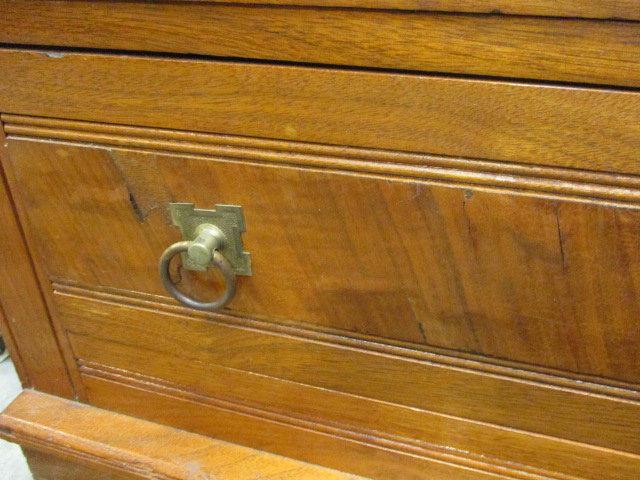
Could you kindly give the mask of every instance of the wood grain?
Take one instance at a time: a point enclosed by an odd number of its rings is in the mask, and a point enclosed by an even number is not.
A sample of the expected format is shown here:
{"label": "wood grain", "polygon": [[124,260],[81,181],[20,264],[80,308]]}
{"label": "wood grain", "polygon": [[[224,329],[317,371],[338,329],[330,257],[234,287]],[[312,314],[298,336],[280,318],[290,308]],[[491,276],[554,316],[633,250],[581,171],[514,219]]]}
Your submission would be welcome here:
{"label": "wood grain", "polygon": [[640,400],[640,390],[637,385],[612,379],[570,372],[477,354],[400,341],[309,324],[277,323],[256,318],[240,317],[228,311],[209,312],[197,311],[175,303],[172,299],[151,294],[117,289],[110,287],[84,286],[75,282],[72,284],[55,280],[52,284],[55,293],[73,296],[157,311],[161,313],[175,314],[219,322],[233,326],[258,330],[317,342],[334,344],[349,348],[363,349],[372,352],[426,362],[446,367],[459,368],[522,381],[569,389],[573,391],[635,401]]}
{"label": "wood grain", "polygon": [[114,471],[114,469],[98,464],[88,465],[74,462],[73,460],[61,458],[52,454],[44,453],[34,449],[22,447],[22,451],[27,461],[34,480],[123,480],[140,479],[138,475],[121,471]]}
{"label": "wood grain", "polygon": [[[410,10],[429,10],[455,12],[467,12],[497,14],[537,15],[546,16],[613,18],[640,19],[640,15],[635,0],[535,0],[531,1],[523,0],[321,0],[261,0],[259,4],[276,5],[290,5],[326,7],[331,6],[351,8],[387,9]],[[239,0],[235,3],[246,4],[255,4],[257,0]],[[209,0],[208,3],[226,3],[226,0]],[[178,2],[192,2],[200,0],[178,0]]]}
{"label": "wood grain", "polygon": [[117,50],[167,52],[294,62],[344,65],[405,70],[435,71],[457,74],[523,78],[612,85],[640,86],[640,23],[610,22],[512,16],[478,16],[389,11],[304,8],[295,7],[267,8],[261,6],[193,3],[58,1],[5,1],[0,2],[0,42],[27,45],[49,45]]}
{"label": "wood grain", "polygon": [[638,176],[531,165],[407,153],[392,151],[332,146],[308,143],[259,139],[248,137],[206,134],[173,130],[133,127],[6,114],[1,116],[5,123],[5,130],[11,138],[52,139],[84,144],[99,144],[139,149],[234,158],[278,165],[293,165],[316,168],[325,168],[382,175],[502,189],[510,191],[550,197],[558,196],[577,201],[634,206],[640,205],[640,180]]}
{"label": "wood grain", "polygon": [[[295,428],[307,428],[344,438],[356,438],[369,443],[375,443],[400,452],[408,452],[472,467],[510,470],[554,477],[558,473],[597,480],[614,472],[619,479],[635,479],[640,465],[640,457],[485,423],[330,390],[193,360],[180,353],[171,355],[137,345],[133,346],[97,338],[79,337],[75,343],[78,354],[104,363],[97,364],[80,359],[83,377],[93,384],[93,378],[100,378],[155,391],[171,391],[173,396],[277,421]],[[193,418],[189,428],[197,432],[205,432],[208,422]],[[159,382],[166,386],[165,390],[157,386]],[[165,417],[163,423],[172,421]]]}
{"label": "wood grain", "polygon": [[[6,123],[0,193],[0,248],[12,255],[0,263],[0,315],[26,384],[72,395],[95,405],[155,421],[154,425],[28,390],[0,418],[0,434],[24,445],[40,477],[139,478],[352,478],[299,460],[378,479],[427,480],[633,480],[640,471],[640,301],[640,97],[638,4],[632,1],[408,0],[267,0],[266,4],[211,2],[0,1],[0,119]],[[223,313],[192,312],[169,299],[158,282],[156,258],[180,236],[167,217],[168,202],[242,204],[247,221],[245,248],[253,253],[254,276],[240,279],[238,296]],[[220,286],[218,277],[184,272],[176,262],[172,274],[182,289],[197,297],[212,296]],[[297,459],[285,459],[167,428],[177,427]]]}
{"label": "wood grain", "polygon": [[[208,365],[239,371],[412,408],[561,438],[636,454],[640,452],[638,416],[639,402],[597,395],[494,375],[470,369],[456,368],[399,356],[374,352],[364,348],[350,347],[253,329],[149,309],[97,301],[60,293],[56,295],[58,309],[67,329],[76,355],[83,360],[134,371],[172,381],[180,374],[189,377],[183,370],[183,360],[196,364],[194,375],[200,377],[190,386],[198,391],[213,395],[213,370],[205,372]],[[154,371],[136,358],[146,354],[160,362]],[[380,419],[368,416],[360,426],[375,431]],[[293,413],[305,407],[293,397],[286,402]],[[260,394],[254,393],[242,401],[260,403]],[[160,360],[161,355],[173,360],[168,362]],[[424,433],[412,433],[420,438]],[[237,375],[238,383],[244,375]],[[315,394],[308,400],[314,402]]]}
{"label": "wood grain", "polygon": [[215,478],[221,480],[248,480],[257,478],[285,480],[291,479],[310,480],[356,480],[360,477],[338,472],[253,450],[106,411],[32,391],[24,391],[0,416],[0,435],[13,441],[18,441],[33,450],[65,459],[89,467],[98,467],[98,471],[114,473],[119,478],[173,480],[185,480],[197,478]]}
{"label": "wood grain", "polygon": [[[70,145],[12,139],[9,144],[13,169],[47,274],[54,279],[166,296],[154,269],[161,252],[180,237],[177,229],[168,225],[166,206],[172,200],[192,202],[203,208],[218,202],[243,205],[248,226],[244,246],[253,253],[254,276],[242,278],[230,311],[271,321],[307,324],[468,352],[634,383],[639,381],[640,338],[630,319],[637,318],[639,211],[628,209],[481,191],[473,189],[334,171],[264,165],[241,161]],[[183,272],[182,288],[199,297],[214,295],[216,279]]]}
{"label": "wood grain", "polygon": [[[236,439],[253,444],[262,444],[267,448],[324,462],[329,462],[380,480],[394,478],[430,480],[439,479],[456,480],[470,478],[548,479],[567,479],[589,478],[554,472],[542,473],[538,470],[516,470],[520,465],[511,465],[512,469],[503,475],[499,475],[500,468],[493,468],[495,473],[489,474],[478,469],[468,470],[454,463],[440,463],[424,457],[416,448],[412,455],[403,455],[389,448],[380,448],[367,442],[361,443],[352,439],[346,440],[339,437],[319,434],[310,429],[300,429],[245,412],[208,402],[201,397],[186,398],[169,388],[161,388],[157,391],[150,390],[148,385],[138,382],[123,382],[87,375],[85,379],[93,402],[108,408],[151,419],[159,423],[177,424],[186,429],[194,429],[205,432],[210,435]],[[601,478],[625,478],[623,474],[613,466]],[[624,470],[634,473],[633,468]]]}
{"label": "wood grain", "polygon": [[307,428],[295,428],[283,423],[193,399],[187,399],[172,395],[172,391],[152,392],[142,384],[134,385],[87,375],[84,378],[92,403],[114,410],[149,419],[159,423],[178,424],[185,429],[196,427],[210,435],[229,439],[236,438],[238,443],[261,445],[263,449],[348,471],[379,480],[398,478],[410,480],[513,480],[518,477],[458,465],[414,454],[402,453],[355,439],[342,438]]}
{"label": "wood grain", "polygon": [[8,189],[4,169],[7,162],[4,134],[0,130],[0,159],[2,163],[0,170],[0,245],[0,320],[4,337],[10,349],[23,385],[32,387],[64,397],[73,397],[73,389],[65,363],[45,305],[34,271],[31,258],[27,250],[24,237],[14,209],[13,199]]}
{"label": "wood grain", "polygon": [[1,50],[0,67],[12,81],[0,84],[0,111],[4,112],[136,125],[399,150],[596,170],[639,173],[638,152],[640,148],[640,94],[636,92],[534,85],[413,75],[222,62],[81,54]]}

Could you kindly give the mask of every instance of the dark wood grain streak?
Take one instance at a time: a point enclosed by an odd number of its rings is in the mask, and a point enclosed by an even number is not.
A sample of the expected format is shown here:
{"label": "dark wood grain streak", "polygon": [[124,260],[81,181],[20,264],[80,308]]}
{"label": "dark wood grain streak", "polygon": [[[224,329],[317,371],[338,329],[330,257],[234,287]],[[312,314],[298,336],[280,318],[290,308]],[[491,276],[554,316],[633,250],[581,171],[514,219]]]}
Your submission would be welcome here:
{"label": "dark wood grain streak", "polygon": [[513,77],[572,82],[640,86],[640,45],[636,40],[640,34],[640,23],[531,18],[494,15],[454,15],[419,12],[275,7],[196,3],[61,1],[5,1],[0,2],[0,42],[27,45],[49,45],[116,50],[168,52],[282,61],[444,72],[458,74]]}
{"label": "dark wood grain streak", "polygon": [[[338,7],[354,9],[380,9],[457,12],[467,12],[498,15],[506,14],[544,16],[577,17],[640,20],[640,15],[635,0],[522,0],[321,0],[262,0],[258,3],[254,0],[238,0],[233,3],[256,5],[288,5],[322,7]],[[176,3],[207,3],[212,4],[223,3],[230,3],[226,0],[176,0]]]}
{"label": "dark wood grain streak", "polygon": [[419,152],[469,158],[479,158],[592,170],[640,173],[636,155],[640,148],[640,92],[534,85],[441,77],[223,62],[67,53],[61,54],[16,50],[1,50],[0,67],[12,81],[0,84],[0,111],[24,114],[229,134]]}

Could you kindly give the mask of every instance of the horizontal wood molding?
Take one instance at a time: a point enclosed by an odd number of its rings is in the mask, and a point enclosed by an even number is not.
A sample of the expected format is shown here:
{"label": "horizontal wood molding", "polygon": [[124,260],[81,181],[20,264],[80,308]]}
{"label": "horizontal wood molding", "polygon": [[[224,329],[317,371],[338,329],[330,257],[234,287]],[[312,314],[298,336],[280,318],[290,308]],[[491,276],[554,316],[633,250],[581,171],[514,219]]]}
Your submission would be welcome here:
{"label": "horizontal wood molding", "polygon": [[252,162],[259,162],[380,175],[479,187],[503,189],[513,192],[633,207],[640,207],[640,177],[633,175],[470,159],[381,150],[344,147],[286,141],[269,140],[247,137],[196,133],[183,131],[126,126],[4,114],[5,131],[10,138],[53,140],[83,144],[111,146],[142,150],[202,155]]}
{"label": "horizontal wood molding", "polygon": [[418,152],[458,157],[477,158],[582,169],[640,173],[636,155],[640,148],[640,92],[510,83],[431,76],[238,63],[90,54],[9,50],[0,50],[0,68],[11,81],[0,84],[0,112],[250,136]]}
{"label": "horizontal wood molding", "polygon": [[[369,439],[341,437],[335,434],[281,422],[277,419],[263,417],[252,412],[230,409],[228,405],[195,395],[185,395],[174,389],[155,384],[144,385],[131,379],[116,381],[99,376],[82,374],[92,404],[115,411],[192,431],[198,431],[206,435],[240,444],[251,445],[255,448],[353,473],[378,480],[397,478],[412,480],[516,480],[512,476],[464,466],[439,459],[403,452],[373,443]],[[541,480],[535,476],[531,479]]]}
{"label": "horizontal wood molding", "polygon": [[640,401],[640,386],[629,383],[621,382],[610,379],[545,368],[538,366],[429,346],[405,343],[388,339],[312,325],[301,325],[293,323],[278,323],[221,312],[212,313],[198,311],[179,305],[172,299],[168,297],[104,287],[81,285],[69,282],[64,279],[52,278],[52,289],[56,293],[141,308],[146,308],[161,312],[211,320],[232,326],[248,328],[269,333],[289,336],[303,340],[317,341],[334,345],[363,349],[368,351],[421,361],[443,366],[462,369],[547,386],[553,386],[574,391],[636,401]]}
{"label": "horizontal wood molding", "polygon": [[126,478],[136,479],[183,480],[198,478],[213,478],[221,480],[251,480],[258,478],[321,480],[356,480],[360,477],[331,470],[235,445],[168,427],[73,402],[33,391],[24,391],[0,416],[0,436],[36,451],[66,460],[72,465],[76,463],[87,466],[99,467],[101,471],[118,475],[127,474]]}
{"label": "horizontal wood molding", "polygon": [[[185,360],[144,350],[135,350],[119,344],[111,344],[100,354],[102,358],[123,359],[118,364],[123,365],[127,362],[147,375],[80,360],[80,368],[84,378],[91,377],[112,381],[260,418],[299,428],[308,429],[345,439],[352,439],[403,453],[419,455],[473,468],[498,472],[517,478],[537,477],[601,479],[613,470],[620,479],[634,479],[640,464],[640,457],[584,444],[417,409],[280,380],[218,367],[191,362],[191,369],[184,367]],[[176,368],[185,368],[186,375],[177,375]],[[371,418],[377,418],[375,428],[370,428]],[[195,432],[207,426],[190,426]]]}
{"label": "horizontal wood molding", "polygon": [[[22,1],[4,0],[0,2],[0,43],[61,46],[113,50],[168,52],[279,61],[442,72],[457,74],[528,78],[542,80],[633,86],[640,86],[640,46],[635,40],[640,34],[640,23],[493,15],[454,15],[439,13],[287,7],[171,2]],[[424,2],[419,8],[438,7],[438,2]],[[530,2],[533,11],[542,2]],[[571,16],[579,16],[579,6]]]}
{"label": "horizontal wood molding", "polygon": [[[133,307],[57,293],[57,310],[67,329],[76,356],[84,360],[134,370],[136,362],[130,358],[123,364],[117,364],[120,354],[108,353],[119,345],[166,355],[182,357],[202,365],[213,365],[399,405],[572,440],[597,446],[636,453],[640,452],[637,435],[640,402],[592,394],[489,374],[465,368],[453,367],[376,352],[354,345],[350,347],[223,323],[211,319],[205,320],[138,307]],[[198,378],[210,378],[216,375],[202,374]]]}
{"label": "horizontal wood molding", "polygon": [[[471,450],[460,450],[457,445],[412,441],[407,438],[385,435],[384,431],[367,431],[347,430],[348,425],[338,423],[324,424],[313,419],[296,418],[289,412],[283,414],[188,391],[172,383],[163,383],[157,379],[94,364],[80,367],[92,402],[117,411],[127,412],[165,424],[178,425],[182,428],[264,447],[262,435],[270,435],[269,430],[289,431],[290,435],[316,436],[323,435],[336,444],[357,442],[375,450],[382,448],[397,456],[400,464],[404,455],[416,456],[427,462],[435,460],[466,468],[472,468],[516,479],[602,479],[613,473],[617,479],[634,479],[637,473],[640,457],[549,437],[537,436],[514,430],[497,428],[491,425],[460,421],[454,417],[439,417],[428,412],[421,412],[423,425],[434,436],[442,435],[462,439],[472,445]],[[404,417],[410,423],[407,411],[390,414],[398,406],[383,404],[360,406],[361,398],[344,399],[352,404],[342,412],[353,410],[365,413],[368,408],[371,415],[387,415],[387,419]],[[145,414],[140,407],[151,400],[153,404],[170,401],[167,396],[174,399],[174,406],[168,410]],[[291,447],[282,442],[265,448],[288,455],[292,454]],[[105,394],[109,389],[133,392],[133,395],[116,395],[111,399]],[[216,427],[226,418],[233,419],[234,430]],[[325,391],[327,398],[315,400],[328,402],[327,408],[338,408],[337,404],[329,399],[334,393]],[[249,434],[251,425],[261,425],[262,432],[255,436]],[[372,463],[357,455],[349,460],[356,463]],[[372,470],[363,470],[359,473],[378,477]],[[480,454],[474,453],[473,448],[486,447]],[[354,451],[348,451],[347,456],[353,455]],[[295,456],[306,453],[296,451]],[[530,464],[518,463],[523,460]],[[457,430],[458,435],[450,433]]]}
{"label": "horizontal wood molding", "polygon": [[81,464],[77,458],[70,458],[66,455],[55,454],[50,452],[44,452],[31,447],[26,447],[22,446],[22,452],[25,457],[34,480],[84,480],[88,479],[95,480],[140,480],[140,476],[139,472],[133,473],[130,471],[120,469],[116,470],[110,465],[106,463],[87,460],[83,457]]}

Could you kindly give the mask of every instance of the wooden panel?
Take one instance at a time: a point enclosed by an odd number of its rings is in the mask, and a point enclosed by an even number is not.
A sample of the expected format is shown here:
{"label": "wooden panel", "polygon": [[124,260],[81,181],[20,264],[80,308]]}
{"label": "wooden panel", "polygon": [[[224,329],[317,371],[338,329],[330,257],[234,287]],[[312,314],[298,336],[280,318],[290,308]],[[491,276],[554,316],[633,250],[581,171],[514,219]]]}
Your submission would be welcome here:
{"label": "wooden panel", "polygon": [[[614,471],[619,479],[635,479],[640,468],[640,458],[549,437],[438,413],[414,406],[410,407],[316,387],[274,377],[221,366],[211,357],[206,359],[191,349],[165,349],[165,345],[150,346],[148,342],[135,340],[136,334],[130,329],[125,330],[134,340],[124,343],[96,329],[92,315],[91,326],[82,329],[82,334],[72,333],[74,349],[79,358],[84,376],[99,377],[142,386],[160,382],[173,386],[173,395],[182,398],[206,398],[208,403],[274,420],[294,426],[306,426],[343,437],[359,438],[369,442],[392,443],[395,450],[415,452],[469,466],[481,463],[537,473],[544,472],[561,472],[585,478],[599,479]],[[100,309],[101,305],[94,302],[73,300],[73,305],[63,308],[73,326],[81,312],[77,309],[81,305],[90,310]],[[122,402],[106,399],[92,391],[94,382],[90,377],[88,398],[93,402],[112,402],[108,408],[135,408],[132,398]],[[213,420],[204,421],[205,407],[196,417],[190,417],[189,430],[205,433]],[[154,413],[159,421],[185,426],[177,420]],[[244,352],[248,361],[261,362],[252,348]],[[135,313],[121,315],[118,309],[107,307],[116,317],[135,318]],[[243,431],[238,441],[251,443],[250,432]],[[393,359],[386,368],[387,374],[394,375]],[[216,327],[208,329],[209,336],[216,335]],[[417,375],[417,384],[421,385],[422,375]],[[576,396],[566,395],[567,401]],[[181,409],[175,408],[177,417]],[[290,361],[296,363],[297,356]]]}
{"label": "wooden panel", "polygon": [[258,478],[290,480],[359,480],[355,476],[334,471],[230,444],[98,409],[55,397],[26,390],[0,416],[0,434],[5,438],[22,444],[30,449],[88,467],[98,467],[98,471],[103,473],[112,472],[116,478],[183,480],[199,478],[214,478],[218,480],[249,480]]}
{"label": "wooden panel", "polygon": [[[495,478],[523,479],[569,479],[588,478],[554,472],[542,472],[536,469],[516,470],[521,465],[511,465],[509,470],[485,463],[484,468],[505,472],[503,475],[463,467],[454,463],[436,462],[417,453],[417,448],[410,456],[393,450],[394,445],[387,442],[386,448],[377,448],[370,443],[347,440],[334,436],[319,434],[310,429],[295,428],[283,423],[208,402],[202,398],[190,399],[175,395],[169,388],[162,391],[149,391],[149,384],[114,381],[85,374],[84,379],[93,402],[111,409],[151,419],[157,422],[179,425],[183,428],[196,430],[254,444],[261,444],[273,450],[314,458],[321,462],[330,462],[381,480],[396,478],[411,480],[425,480],[444,479],[451,480]],[[600,479],[627,478],[613,465]],[[633,470],[633,460],[625,470],[633,473],[629,478],[637,478],[637,469]],[[598,471],[597,458],[586,458]],[[488,462],[493,460],[485,457]]]}
{"label": "wooden panel", "polygon": [[264,8],[252,6],[170,3],[68,1],[0,1],[0,41],[6,43],[181,53],[313,63],[366,66],[395,69],[436,71],[463,74],[516,77],[588,83],[640,86],[640,45],[635,41],[640,34],[640,23],[494,16],[470,16],[380,11],[357,11],[341,9]]}
{"label": "wooden panel", "polygon": [[184,131],[105,124],[27,116],[4,114],[5,131],[15,138],[46,139],[132,148],[240,159],[288,166],[293,165],[314,168],[330,168],[344,171],[448,182],[458,185],[474,185],[485,188],[519,192],[537,196],[570,198],[576,201],[597,202],[612,205],[640,205],[640,176],[490,161],[381,150],[345,147],[224,135],[206,134]]}
{"label": "wooden panel", "polygon": [[[640,214],[636,206],[622,206],[533,197],[417,180],[219,159],[9,139],[12,164],[47,272],[55,281],[166,296],[155,270],[160,253],[180,236],[177,229],[168,225],[166,204],[173,200],[193,202],[204,208],[217,202],[243,205],[248,227],[244,246],[253,253],[254,276],[241,278],[237,296],[229,308],[236,313],[282,322],[294,322],[483,355],[629,382],[639,381],[640,334],[631,321],[638,316]],[[200,296],[210,295],[216,279],[185,272],[181,288]]]}
{"label": "wooden panel", "polygon": [[[3,333],[12,354],[23,384],[54,394],[65,397],[73,397],[73,388],[43,299],[13,206],[13,202],[7,186],[3,169],[0,169],[0,321]],[[0,132],[0,156],[3,168],[6,163],[6,152],[4,134]]]}
{"label": "wooden panel", "polygon": [[640,147],[640,94],[635,92],[531,85],[410,75],[189,60],[3,50],[0,54],[0,68],[11,81],[0,84],[0,111],[6,112],[244,135],[383,148],[599,170],[639,173],[638,154]]}
{"label": "wooden panel", "polygon": [[[200,319],[163,311],[150,305],[140,308],[57,293],[57,307],[68,330],[75,354],[82,359],[148,374],[173,381],[180,374],[192,389],[212,396],[216,394],[215,380],[206,380],[222,371],[216,365],[233,370],[224,374],[242,383],[245,376],[234,371],[247,372],[266,377],[265,382],[276,379],[400,405],[418,410],[429,411],[640,454],[638,401],[610,397],[482,372],[471,368],[457,368],[412,357],[410,350],[395,354],[375,352],[367,343],[345,346],[336,341],[313,339],[299,331],[297,335],[277,333],[255,324],[245,326],[216,317]],[[281,412],[298,412],[332,425],[347,424],[371,431],[380,431],[424,441],[430,436],[437,436],[426,422],[421,428],[405,416],[411,427],[390,427],[386,421],[374,416],[357,419],[358,413],[333,413],[304,411],[306,402],[320,402],[322,395],[303,388],[309,397],[306,401],[296,400],[298,394],[279,406],[275,395],[246,392],[242,403],[259,404],[264,400]],[[145,353],[160,363],[152,370],[137,358]],[[367,403],[351,397],[355,409],[362,407],[361,415],[368,411]],[[488,449],[468,438],[478,454]],[[184,362],[195,364],[193,374],[184,370]],[[457,439],[457,450],[464,440]],[[406,428],[414,429],[407,436]],[[207,365],[213,365],[206,375]],[[240,387],[229,390],[230,395]]]}
{"label": "wooden panel", "polygon": [[342,438],[306,427],[292,427],[279,421],[241,412],[192,399],[186,399],[172,395],[172,391],[153,392],[143,385],[132,385],[87,375],[83,377],[92,402],[110,409],[149,419],[159,423],[166,423],[187,429],[195,427],[208,435],[237,440],[296,458],[301,458],[380,480],[395,478],[410,480],[503,480],[521,479],[522,475],[511,476],[489,471],[457,465],[449,462],[410,453],[394,451],[386,445],[375,445],[369,442],[350,438]]}

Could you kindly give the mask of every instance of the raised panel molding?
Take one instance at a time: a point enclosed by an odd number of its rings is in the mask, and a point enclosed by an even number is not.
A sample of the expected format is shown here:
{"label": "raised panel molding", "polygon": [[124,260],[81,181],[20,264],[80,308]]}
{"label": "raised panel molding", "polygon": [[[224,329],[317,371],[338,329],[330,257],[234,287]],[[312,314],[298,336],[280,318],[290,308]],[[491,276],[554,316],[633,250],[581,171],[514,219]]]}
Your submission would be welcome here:
{"label": "raised panel molding", "polygon": [[495,189],[547,198],[597,203],[634,208],[640,207],[640,176],[537,165],[532,165],[381,150],[343,147],[278,140],[266,140],[256,138],[84,122],[3,114],[2,118],[8,138],[53,140],[81,144],[120,147],[134,150],[179,153],[187,155],[202,155],[248,162],[269,163],[276,165],[292,165],[308,168],[317,168],[395,178],[417,179],[460,187],[466,186],[483,189]]}
{"label": "raised panel molding", "polygon": [[139,292],[71,283],[63,279],[52,278],[52,289],[57,294],[143,308],[168,314],[177,314],[191,317],[211,320],[232,326],[249,328],[259,331],[352,348],[440,365],[544,386],[552,386],[575,392],[601,395],[605,397],[623,399],[640,402],[640,385],[617,381],[607,378],[578,374],[571,372],[544,368],[539,366],[430,346],[404,342],[311,325],[301,325],[293,323],[280,323],[220,312],[212,313],[196,311],[176,304],[172,299]]}
{"label": "raised panel molding", "polygon": [[[179,154],[187,159],[239,162],[252,166],[265,165],[288,168],[293,167],[314,171],[333,172],[378,180],[417,181],[460,189],[464,192],[462,207],[465,215],[465,199],[476,191],[533,197],[552,201],[542,207],[555,206],[554,241],[558,242],[564,268],[571,251],[566,251],[566,230],[574,227],[561,228],[558,202],[572,202],[596,205],[604,212],[616,215],[618,210],[635,212],[640,204],[640,177],[610,173],[454,158],[397,152],[208,134],[9,115],[4,115],[5,129],[11,142],[30,141],[64,145],[74,145],[109,151],[125,181],[131,205],[139,222],[143,223],[151,210],[160,208],[174,196],[157,176],[146,178],[146,155],[132,162],[118,159],[119,151],[126,152]],[[421,330],[415,335],[401,332],[405,337],[372,333],[368,338],[390,349],[394,341],[403,346],[402,340],[414,340],[409,349],[443,356],[438,361],[458,365],[462,362],[478,362],[472,367],[488,372],[623,398],[637,399],[639,394],[633,379],[634,372],[626,369],[623,375],[598,374],[577,368],[563,368],[537,361],[528,362],[498,354],[474,354],[471,348],[447,348],[443,345],[429,343]],[[80,287],[85,293],[96,289],[94,284],[70,279],[59,269],[50,278],[61,291]],[[125,301],[132,296],[146,301],[145,293],[116,288],[102,287],[102,294],[113,294]],[[358,336],[339,327],[335,331],[336,335]],[[295,323],[297,318],[291,317],[270,320]],[[495,195],[488,199],[489,207],[493,198],[500,199],[502,195]],[[152,296],[151,300],[163,302],[162,297]],[[570,365],[568,357],[563,359],[564,365]],[[312,322],[307,322],[307,328],[315,328]],[[633,216],[623,221],[629,225]]]}

